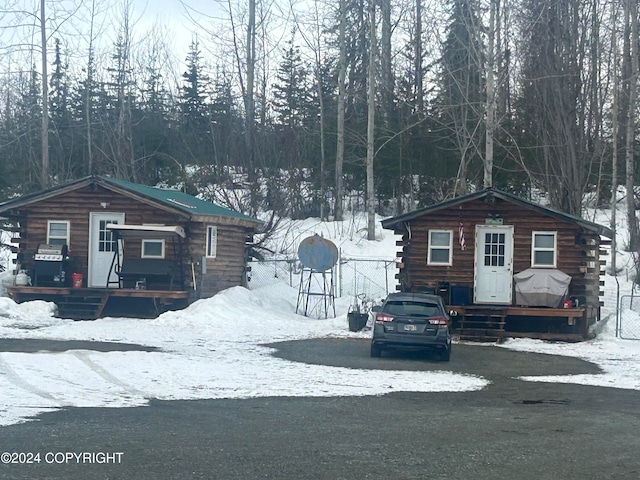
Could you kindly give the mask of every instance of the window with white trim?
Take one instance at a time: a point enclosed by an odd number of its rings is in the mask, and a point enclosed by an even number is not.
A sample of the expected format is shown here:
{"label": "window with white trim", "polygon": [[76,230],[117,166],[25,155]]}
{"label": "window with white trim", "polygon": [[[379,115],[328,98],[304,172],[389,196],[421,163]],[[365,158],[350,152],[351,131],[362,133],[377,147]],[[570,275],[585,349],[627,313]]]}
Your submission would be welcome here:
{"label": "window with white trim", "polygon": [[557,260],[557,232],[553,231],[534,231],[532,234],[532,259],[531,261],[532,267],[546,267],[555,268]]}
{"label": "window with white trim", "polygon": [[69,246],[70,242],[70,221],[50,220],[49,219],[47,227],[47,244],[65,245]]}
{"label": "window with white trim", "polygon": [[212,258],[216,257],[217,253],[217,226],[213,226],[209,225],[211,226],[207,226],[206,245],[206,257]]}
{"label": "window with white trim", "polygon": [[158,258],[162,259],[165,258],[165,239],[143,239],[141,246],[141,258]]}
{"label": "window with white trim", "polygon": [[452,265],[452,250],[453,230],[429,230],[429,237],[427,261],[427,265]]}

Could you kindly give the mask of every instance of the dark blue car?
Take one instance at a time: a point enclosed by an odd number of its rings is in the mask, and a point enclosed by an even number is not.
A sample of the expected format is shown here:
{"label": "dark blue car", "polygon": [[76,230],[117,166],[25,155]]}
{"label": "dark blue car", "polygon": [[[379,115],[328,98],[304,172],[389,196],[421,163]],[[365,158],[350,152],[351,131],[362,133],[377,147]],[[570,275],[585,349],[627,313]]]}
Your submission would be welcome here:
{"label": "dark blue car", "polygon": [[383,350],[392,349],[419,350],[433,350],[442,361],[450,361],[451,347],[450,320],[441,297],[437,295],[418,293],[391,293],[385,300],[380,309],[376,312],[371,345],[371,357],[380,357]]}

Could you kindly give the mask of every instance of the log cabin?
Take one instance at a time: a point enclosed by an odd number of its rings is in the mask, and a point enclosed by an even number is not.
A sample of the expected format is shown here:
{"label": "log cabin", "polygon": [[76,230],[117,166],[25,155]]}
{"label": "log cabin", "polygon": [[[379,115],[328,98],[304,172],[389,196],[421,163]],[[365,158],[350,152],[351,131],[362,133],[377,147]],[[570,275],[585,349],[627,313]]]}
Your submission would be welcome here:
{"label": "log cabin", "polygon": [[482,190],[381,221],[383,228],[392,230],[403,238],[396,243],[402,249],[399,253],[398,291],[424,291],[441,295],[448,306],[455,332],[462,340],[499,341],[506,337],[524,337],[568,341],[579,341],[588,337],[589,327],[600,319],[604,261],[600,258],[608,253],[605,246],[611,244],[612,231],[604,226],[538,204],[494,188]]}
{"label": "log cabin", "polygon": [[57,303],[59,317],[79,319],[94,319],[105,315],[154,316],[167,309],[183,308],[196,299],[209,297],[224,289],[238,285],[246,286],[248,257],[253,234],[262,230],[261,221],[177,190],[153,187],[101,176],[91,176],[0,203],[0,214],[13,231],[12,238],[18,284],[5,287],[8,293],[17,302],[39,299]]}

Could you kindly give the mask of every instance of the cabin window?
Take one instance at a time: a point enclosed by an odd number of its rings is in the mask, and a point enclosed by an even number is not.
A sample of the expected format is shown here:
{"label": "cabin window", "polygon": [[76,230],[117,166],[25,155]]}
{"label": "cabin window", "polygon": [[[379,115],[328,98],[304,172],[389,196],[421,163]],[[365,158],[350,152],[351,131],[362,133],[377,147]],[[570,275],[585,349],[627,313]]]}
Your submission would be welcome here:
{"label": "cabin window", "polygon": [[557,249],[557,232],[547,231],[534,231],[532,234],[532,267],[556,267]]}
{"label": "cabin window", "polygon": [[164,239],[143,239],[141,247],[141,258],[158,258],[162,259],[165,258],[165,243]]}
{"label": "cabin window", "polygon": [[65,245],[69,246],[70,240],[69,235],[70,227],[69,229],[70,221],[52,221],[48,221],[47,236],[47,244]]}
{"label": "cabin window", "polygon": [[206,247],[206,257],[216,257],[217,253],[217,226],[207,226]]}
{"label": "cabin window", "polygon": [[452,265],[452,245],[453,231],[449,230],[429,230],[429,241],[427,263],[430,265]]}

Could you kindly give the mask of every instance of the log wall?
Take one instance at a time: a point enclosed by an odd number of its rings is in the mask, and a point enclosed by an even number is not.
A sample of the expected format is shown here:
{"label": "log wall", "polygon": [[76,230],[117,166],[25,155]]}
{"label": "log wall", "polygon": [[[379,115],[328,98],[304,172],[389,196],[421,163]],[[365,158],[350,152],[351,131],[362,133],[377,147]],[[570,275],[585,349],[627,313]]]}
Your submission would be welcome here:
{"label": "log wall", "polygon": [[246,229],[238,226],[217,224],[217,246],[215,258],[205,258],[206,266],[206,274],[203,275],[201,263],[206,251],[206,237],[207,227],[211,224],[203,223],[193,223],[190,228],[190,252],[194,262],[194,271],[196,279],[196,289],[199,297],[208,297],[224,289],[239,285],[246,286],[245,276],[246,268],[246,242],[247,234]]}
{"label": "log wall", "polygon": [[[90,213],[124,213],[126,224],[154,224],[183,226],[188,238],[182,241],[182,253],[184,268],[185,287],[193,292],[195,298],[208,297],[221,290],[232,286],[243,285],[245,270],[245,254],[247,229],[241,226],[220,224],[225,220],[218,217],[209,224],[218,226],[217,258],[207,259],[206,275],[202,275],[200,263],[205,253],[207,223],[189,221],[186,217],[98,186],[89,186],[22,207],[11,216],[19,225],[14,240],[17,252],[25,259],[20,268],[31,268],[30,254],[35,253],[39,244],[47,242],[47,221],[52,220],[70,221],[70,241],[69,248],[72,253],[69,270],[88,276],[89,223]],[[141,258],[141,240],[127,240],[124,245],[125,257]],[[165,243],[165,258],[174,260],[178,252],[174,252],[171,241]],[[196,274],[196,289],[193,288],[192,273]],[[108,207],[103,208],[100,203],[109,203]]]}
{"label": "log wall", "polygon": [[[397,255],[402,259],[398,279],[400,284],[398,288],[407,290],[430,289],[437,290],[439,282],[448,282],[452,285],[474,286],[475,230],[476,225],[486,225],[487,218],[500,217],[505,225],[513,226],[514,233],[513,246],[514,261],[513,274],[531,268],[532,231],[557,231],[557,268],[572,277],[569,294],[577,298],[590,309],[589,316],[596,316],[598,312],[600,285],[600,257],[601,253],[599,235],[583,230],[580,226],[498,198],[492,206],[487,204],[481,199],[476,199],[450,208],[428,213],[409,222],[410,234],[398,224],[396,233],[404,235],[397,245],[403,248]],[[428,233],[430,229],[442,229],[453,231],[452,266],[441,266],[427,265]],[[464,226],[466,247],[463,251],[458,242],[458,232],[460,221]]]}

